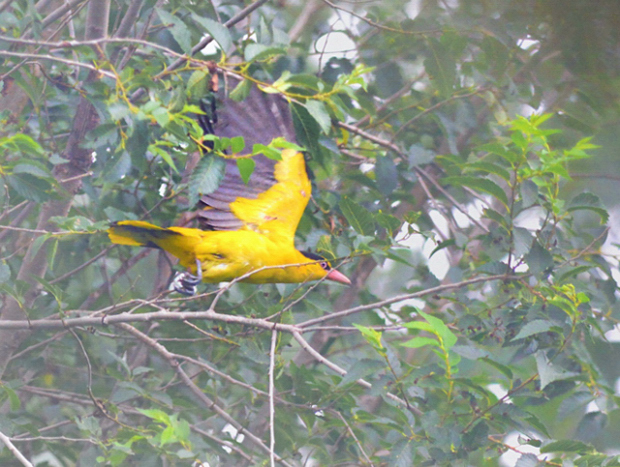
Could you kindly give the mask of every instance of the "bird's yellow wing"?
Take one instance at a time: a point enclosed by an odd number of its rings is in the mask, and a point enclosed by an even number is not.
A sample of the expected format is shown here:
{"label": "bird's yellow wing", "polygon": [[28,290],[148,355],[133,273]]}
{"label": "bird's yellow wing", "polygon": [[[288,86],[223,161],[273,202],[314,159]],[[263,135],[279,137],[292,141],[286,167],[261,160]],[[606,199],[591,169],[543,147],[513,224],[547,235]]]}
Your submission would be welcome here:
{"label": "bird's yellow wing", "polygon": [[[277,242],[281,242],[287,246],[293,244],[295,232],[311,194],[311,184],[307,175],[303,155],[291,149],[285,149],[282,154],[282,160],[275,163],[268,174],[265,169],[251,176],[248,185],[244,184],[237,172],[226,176],[216,191],[202,197],[201,204],[205,207],[198,213],[203,225],[219,230],[251,230],[262,234]],[[258,177],[257,183],[252,184],[254,175]],[[267,169],[273,164],[265,164]],[[232,171],[237,169],[230,166]]]}
{"label": "bird's yellow wing", "polygon": [[[260,154],[253,157],[256,165],[247,185],[242,179],[234,159],[227,160],[224,178],[217,189],[201,198],[201,210],[198,214],[202,228],[217,230],[251,230],[267,236],[272,240],[288,246],[293,244],[294,235],[311,193],[311,184],[308,177],[303,155],[291,149],[284,149],[281,161],[275,161]],[[278,95],[264,93],[253,85],[247,98],[240,103],[224,97],[211,118],[201,116],[200,122],[206,132],[225,137],[244,136],[246,148],[252,148],[254,144],[268,145],[275,137],[284,137],[294,142],[294,132],[288,104]]]}

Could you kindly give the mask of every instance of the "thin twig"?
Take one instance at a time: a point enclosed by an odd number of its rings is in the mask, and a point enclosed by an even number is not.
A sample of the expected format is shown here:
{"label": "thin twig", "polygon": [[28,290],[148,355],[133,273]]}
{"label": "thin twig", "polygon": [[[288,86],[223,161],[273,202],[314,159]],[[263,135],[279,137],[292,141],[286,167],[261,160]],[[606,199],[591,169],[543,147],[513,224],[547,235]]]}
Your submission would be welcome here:
{"label": "thin twig", "polygon": [[[154,340],[134,327],[124,323],[120,323],[116,325],[133,336],[134,336],[161,355],[175,371],[186,387],[202,402],[204,406],[216,413],[235,428],[239,434],[245,434],[255,445],[266,453],[270,452],[269,447],[264,444],[256,435],[249,431],[230,415],[214,401],[207,396],[192,380],[182,368],[174,357],[165,347]],[[279,456],[275,455],[276,460],[286,466],[292,466]]]}
{"label": "thin twig", "polygon": [[5,51],[0,50],[0,56],[9,57],[38,60],[47,60],[60,62],[73,67],[81,67],[98,73],[109,78],[116,79],[114,74],[91,65],[84,63],[62,58],[56,56],[50,55],[31,53],[24,53]]}
{"label": "thin twig", "polygon": [[20,463],[24,466],[29,467],[33,467],[33,464],[14,446],[9,437],[4,434],[5,433],[0,432],[0,441],[2,441]]}
{"label": "thin twig", "polygon": [[275,408],[274,404],[275,392],[274,378],[275,362],[275,354],[278,335],[277,330],[273,329],[271,337],[270,357],[268,374],[269,402],[269,419],[270,441],[270,463],[271,467],[275,467]]}
{"label": "thin twig", "polygon": [[356,443],[365,460],[368,465],[372,466],[374,465],[364,449],[363,446],[355,434],[353,430],[342,414],[339,411],[333,410],[343,423],[352,437]]}
{"label": "thin twig", "polygon": [[[315,359],[343,377],[347,375],[347,371],[326,358],[313,348],[303,337],[299,332],[296,331],[292,333],[294,337],[304,350],[314,357]],[[423,414],[419,409],[410,405],[404,400],[387,391],[385,396],[406,407],[412,413],[418,416],[422,416]],[[355,381],[361,386],[367,389],[371,389],[372,385],[368,382],[362,379],[359,379]]]}
{"label": "thin twig", "polygon": [[450,284],[445,284],[431,288],[408,294],[401,295],[367,305],[363,305],[338,312],[333,313],[317,318],[306,321],[298,324],[297,327],[305,330],[309,327],[322,322],[361,312],[362,311],[377,309],[397,302],[439,293],[448,290],[465,287],[476,283],[493,281],[498,280],[516,280],[521,279],[526,276],[514,276],[502,274],[503,275],[484,276]]}

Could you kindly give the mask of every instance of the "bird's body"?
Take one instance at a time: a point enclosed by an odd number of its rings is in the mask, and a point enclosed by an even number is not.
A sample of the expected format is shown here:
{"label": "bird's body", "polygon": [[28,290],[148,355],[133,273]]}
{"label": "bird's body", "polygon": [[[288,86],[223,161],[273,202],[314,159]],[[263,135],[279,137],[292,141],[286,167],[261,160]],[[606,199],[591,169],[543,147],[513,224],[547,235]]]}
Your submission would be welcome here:
{"label": "bird's body", "polygon": [[306,255],[293,247],[277,243],[263,234],[249,230],[227,231],[207,231],[199,229],[177,227],[163,228],[141,221],[121,221],[110,228],[109,235],[113,243],[160,248],[179,258],[180,264],[196,274],[196,259],[201,263],[203,282],[212,283],[231,281],[253,271],[257,271],[241,281],[250,283],[298,283],[321,279],[330,273],[325,270],[325,262]]}
{"label": "bird's body", "polygon": [[[300,283],[324,278],[345,284],[351,283],[343,274],[333,269],[325,259],[315,254],[297,250],[294,245],[295,232],[311,195],[311,186],[302,154],[292,149],[284,149],[281,154],[281,160],[275,161],[261,154],[253,157],[256,166],[247,183],[242,179],[234,156],[227,159],[224,177],[215,191],[203,195],[200,201],[201,208],[197,215],[203,229],[178,227],[162,228],[143,221],[123,221],[113,224],[108,231],[109,237],[113,243],[162,249],[179,258],[181,264],[193,274],[177,290],[191,295],[198,280],[210,283],[230,281],[248,275],[240,280],[251,283]],[[202,117],[201,123],[206,131],[213,131],[221,136],[233,136],[235,131],[242,131],[247,144],[266,144],[288,130],[274,128],[284,119],[274,114],[282,111],[281,105],[273,100],[273,95],[264,94],[254,88],[248,99],[248,109],[231,100],[224,108],[223,117],[228,123],[219,131],[213,129],[213,122]],[[245,122],[249,109],[256,120],[255,130],[250,130]]]}

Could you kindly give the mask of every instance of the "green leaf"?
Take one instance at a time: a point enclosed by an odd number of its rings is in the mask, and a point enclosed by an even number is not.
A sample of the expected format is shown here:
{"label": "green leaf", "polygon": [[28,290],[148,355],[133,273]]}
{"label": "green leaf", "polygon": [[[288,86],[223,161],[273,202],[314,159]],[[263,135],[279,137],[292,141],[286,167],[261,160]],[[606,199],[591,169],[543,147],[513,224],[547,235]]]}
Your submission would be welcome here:
{"label": "green leaf", "polygon": [[252,82],[248,80],[242,80],[229,94],[229,98],[234,101],[237,102],[243,101],[249,94],[252,88]]}
{"label": "green leaf", "polygon": [[376,349],[382,349],[384,348],[381,342],[382,333],[373,329],[354,323],[354,325],[361,333],[368,342]]}
{"label": "green leaf", "polygon": [[603,224],[606,224],[609,218],[608,212],[601,205],[599,197],[592,193],[588,192],[583,192],[572,199],[567,205],[567,211],[571,212],[578,210],[589,210],[595,213],[600,217]]}
{"label": "green leaf", "polygon": [[375,172],[377,187],[383,195],[388,196],[394,192],[398,185],[398,175],[396,167],[391,157],[385,156],[378,156],[375,165]]}
{"label": "green leaf", "polygon": [[148,149],[152,154],[160,156],[175,172],[175,173],[179,173],[170,154],[166,150],[161,147],[154,144],[148,145]]}
{"label": "green leaf", "polygon": [[27,162],[20,162],[15,165],[12,170],[12,174],[29,174],[37,178],[49,180],[53,180],[53,177],[49,170],[44,165],[37,161],[31,160]]}
{"label": "green leaf", "polygon": [[508,149],[504,144],[494,142],[481,145],[477,147],[477,151],[486,152],[496,155],[502,158],[511,164],[517,164],[525,161],[524,157],[517,153]]}
{"label": "green leaf", "polygon": [[552,364],[543,351],[538,351],[535,355],[536,362],[542,390],[552,382],[569,378],[576,375],[574,373],[565,371]]}
{"label": "green leaf", "polygon": [[451,176],[443,179],[442,181],[447,184],[451,185],[468,187],[476,191],[487,193],[491,195],[503,203],[507,208],[508,204],[508,199],[504,190],[494,182],[488,179],[465,176]]}
{"label": "green leaf", "polygon": [[4,283],[10,280],[11,276],[11,272],[10,268],[7,263],[3,260],[0,264],[0,283]]}
{"label": "green leaf", "polygon": [[439,347],[440,345],[439,341],[435,338],[424,337],[422,336],[417,336],[405,342],[401,343],[401,346],[411,348],[418,348],[428,346],[432,346]]}
{"label": "green leaf", "polygon": [[231,151],[233,154],[237,154],[243,151],[245,147],[245,144],[244,137],[240,136],[238,136],[230,138],[230,143]]}
{"label": "green leaf", "polygon": [[[0,383],[0,387],[5,393],[9,400],[10,409],[13,411],[18,411],[21,407],[21,402],[16,392],[10,387],[5,384]],[[4,399],[0,398],[0,401]]]}
{"label": "green leaf", "polygon": [[201,25],[213,39],[219,44],[221,50],[226,54],[231,49],[232,39],[230,32],[227,27],[220,23],[208,18],[205,18],[194,15],[193,14],[192,19]]}
{"label": "green leaf", "polygon": [[272,160],[281,161],[282,159],[281,151],[270,146],[266,146],[262,144],[254,144],[253,146],[252,155],[261,154]]}
{"label": "green leaf", "polygon": [[51,187],[50,183],[43,179],[39,178],[27,173],[23,173],[19,174],[14,174],[6,176],[5,179],[12,188],[21,196],[29,200],[39,203],[47,201],[50,197],[49,191]]}
{"label": "green leaf", "polygon": [[207,69],[201,69],[193,72],[190,76],[187,82],[187,93],[189,98],[196,100],[201,98],[207,94],[208,90],[209,78],[210,74]]}
{"label": "green leaf", "polygon": [[475,172],[482,172],[488,174],[492,174],[497,175],[507,181],[509,181],[511,177],[509,172],[505,169],[499,165],[483,161],[479,161],[475,162],[472,162],[464,166],[464,173]]}
{"label": "green leaf", "polygon": [[450,349],[457,341],[457,337],[445,324],[442,320],[436,317],[426,313],[418,309],[418,314],[424,318],[432,327],[434,331],[443,341],[444,345],[446,349]]}
{"label": "green leaf", "polygon": [[242,180],[247,184],[253,172],[256,165],[255,161],[251,158],[238,158],[236,161]]}
{"label": "green leaf", "polygon": [[323,133],[328,134],[331,128],[331,118],[324,103],[320,101],[316,100],[308,100],[304,105],[307,111],[318,124],[320,127]]}
{"label": "green leaf", "polygon": [[548,272],[553,267],[553,258],[551,254],[536,241],[529,252],[525,255],[524,259],[531,273],[537,275]]}
{"label": "green leaf", "polygon": [[483,358],[488,358],[489,354],[487,350],[482,349],[473,345],[454,345],[451,349],[452,351],[461,356],[470,360],[475,360]]}
{"label": "green leaf", "polygon": [[550,321],[537,319],[527,323],[523,326],[517,335],[513,337],[512,341],[525,338],[535,334],[544,333],[549,331],[555,327],[556,328],[558,327]]}
{"label": "green leaf", "polygon": [[171,424],[170,416],[166,413],[160,410],[156,409],[140,409],[136,409],[145,416],[163,424],[167,425]]}
{"label": "green leaf", "polygon": [[556,452],[561,453],[570,452],[574,452],[582,454],[593,452],[594,448],[590,445],[580,441],[574,440],[560,440],[556,441],[552,441],[544,445],[540,449],[540,453],[551,453]]}
{"label": "green leaf", "polygon": [[315,119],[311,116],[306,108],[298,104],[291,104],[291,110],[295,131],[300,143],[310,151],[313,157],[321,158],[321,148],[318,142],[321,132],[321,128]]}
{"label": "green leaf", "polygon": [[287,50],[283,47],[274,47],[256,43],[248,44],[244,50],[244,54],[245,60],[249,62],[254,61],[262,61],[270,59],[274,57],[282,55],[286,55]]}
{"label": "green leaf", "polygon": [[586,413],[578,424],[576,432],[576,437],[583,441],[594,441],[598,440],[607,424],[608,420],[608,416],[604,413],[599,411]]}
{"label": "green leaf", "polygon": [[375,233],[375,224],[371,213],[366,209],[360,205],[351,201],[347,197],[343,197],[340,201],[339,206],[341,211],[353,229],[361,235],[370,236]]}
{"label": "green leaf", "polygon": [[441,242],[438,243],[437,247],[435,247],[429,256],[429,259],[436,253],[441,250],[449,247],[452,246],[456,245],[456,240],[454,239],[448,239],[448,240]]}
{"label": "green leaf", "polygon": [[507,379],[512,380],[513,378],[513,373],[509,367],[493,360],[490,358],[482,358],[479,360],[483,361],[496,369],[506,377]]}
{"label": "green leaf", "polygon": [[195,205],[201,195],[209,194],[216,190],[224,176],[225,170],[225,162],[223,158],[211,154],[207,154],[200,160],[190,177],[189,184],[189,197],[190,205]]}
{"label": "green leaf", "polygon": [[514,467],[537,467],[541,465],[539,461],[537,456],[531,453],[523,453],[519,458],[514,465]]}
{"label": "green leaf", "polygon": [[[386,365],[384,361],[369,359],[370,358],[365,358],[356,361],[350,368],[347,373],[338,384],[338,387],[346,386],[351,384],[362,378],[364,378],[370,375],[376,375],[381,371],[385,369]],[[373,345],[374,348],[377,348]]]}
{"label": "green leaf", "polygon": [[443,97],[448,97],[452,94],[456,80],[456,64],[449,51],[439,40],[432,38],[428,39],[427,57],[424,61],[424,66],[439,94]]}
{"label": "green leaf", "polygon": [[171,34],[184,53],[190,54],[192,49],[191,42],[191,37],[188,26],[181,20],[167,11],[161,8],[157,8],[156,11],[162,23],[167,26]]}

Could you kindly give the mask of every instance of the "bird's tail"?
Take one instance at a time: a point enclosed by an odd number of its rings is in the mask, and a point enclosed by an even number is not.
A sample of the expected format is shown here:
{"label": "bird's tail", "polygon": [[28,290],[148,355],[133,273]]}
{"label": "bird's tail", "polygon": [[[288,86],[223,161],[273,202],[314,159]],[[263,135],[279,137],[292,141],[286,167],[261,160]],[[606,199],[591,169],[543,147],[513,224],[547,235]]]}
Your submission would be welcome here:
{"label": "bird's tail", "polygon": [[113,223],[108,230],[108,235],[111,242],[124,245],[139,246],[162,249],[170,253],[180,259],[181,264],[187,267],[192,267],[195,263],[195,248],[202,240],[200,235],[201,231],[197,229],[191,229],[179,227],[164,228],[142,221],[123,221]]}

